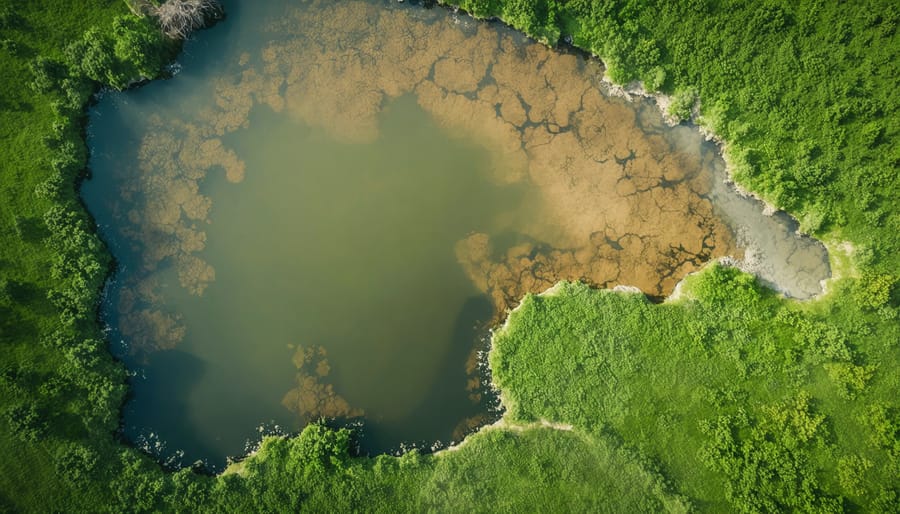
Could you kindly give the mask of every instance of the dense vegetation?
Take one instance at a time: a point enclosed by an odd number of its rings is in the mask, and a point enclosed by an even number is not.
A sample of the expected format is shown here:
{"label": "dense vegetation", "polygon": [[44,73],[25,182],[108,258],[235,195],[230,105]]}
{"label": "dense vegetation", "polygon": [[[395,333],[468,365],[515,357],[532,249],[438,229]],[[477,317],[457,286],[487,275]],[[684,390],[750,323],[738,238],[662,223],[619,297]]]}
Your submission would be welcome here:
{"label": "dense vegetation", "polygon": [[900,104],[896,91],[900,74],[900,35],[897,31],[900,12],[895,2],[871,0],[847,4],[817,0],[794,2],[634,0],[443,0],[481,17],[497,16],[513,26],[553,45],[562,35],[576,46],[601,57],[613,82],[642,81],[647,90],[673,93],[672,113],[687,119],[697,98],[701,99],[700,121],[728,143],[727,154],[738,182],[776,205],[797,215],[805,231],[837,240],[849,240],[857,245],[862,287],[883,293],[897,283],[900,266],[900,215],[897,211],[900,119],[897,115]]}
{"label": "dense vegetation", "polygon": [[[685,118],[700,98],[701,120],[723,137],[740,182],[799,215],[805,227],[829,241],[849,240],[856,249],[826,298],[805,304],[782,300],[733,269],[714,266],[690,281],[682,300],[651,306],[643,298],[564,284],[552,295],[528,297],[497,338],[491,364],[510,410],[505,424],[470,437],[461,449],[432,456],[350,458],[350,433],[311,425],[299,437],[267,439],[259,453],[220,477],[201,476],[188,469],[171,474],[113,437],[126,387],[125,370],[110,357],[94,317],[100,288],[111,263],[75,193],[85,166],[84,105],[101,84],[116,88],[156,75],[177,48],[148,18],[135,17],[120,0],[0,0],[0,321],[0,510],[32,511],[231,510],[470,510],[680,511],[689,510],[900,510],[900,441],[898,279],[900,252],[897,171],[898,10],[888,2],[845,5],[827,2],[777,3],[550,0],[453,0],[477,16],[497,16],[550,44],[564,36],[607,61],[614,81],[642,80],[647,88],[674,93],[673,112]],[[570,430],[540,426],[541,420],[572,425]]]}
{"label": "dense vegetation", "polygon": [[86,153],[83,130],[84,107],[100,83],[119,88],[144,77],[154,77],[177,48],[162,37],[152,21],[130,15],[121,1],[68,1],[0,2],[0,173],[0,336],[0,392],[3,428],[0,432],[0,508],[20,510],[88,510],[108,497],[108,483],[118,470],[120,446],[110,437],[118,425],[118,411],[126,391],[125,370],[110,357],[95,317],[99,292],[111,262],[78,199],[75,186],[85,169]]}
{"label": "dense vegetation", "polygon": [[900,325],[829,300],[806,306],[780,299],[737,270],[715,265],[687,281],[687,298],[653,306],[641,295],[592,290],[582,285],[564,284],[551,294],[528,297],[510,317],[508,328],[495,335],[491,365],[512,419],[524,422],[543,418],[568,423],[587,433],[615,434],[647,457],[658,462],[681,493],[711,510],[836,512],[852,506],[900,508],[896,479],[900,470],[900,403],[895,399],[899,380],[893,372],[900,363]]}

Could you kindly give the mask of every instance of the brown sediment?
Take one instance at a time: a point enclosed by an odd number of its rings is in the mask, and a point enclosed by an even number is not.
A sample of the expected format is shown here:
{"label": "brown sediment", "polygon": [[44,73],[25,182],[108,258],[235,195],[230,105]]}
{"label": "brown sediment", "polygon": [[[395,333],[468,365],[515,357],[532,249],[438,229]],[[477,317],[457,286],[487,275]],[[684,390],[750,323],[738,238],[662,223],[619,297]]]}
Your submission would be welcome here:
{"label": "brown sediment", "polygon": [[457,245],[456,255],[474,284],[492,298],[499,318],[527,292],[540,292],[560,280],[581,280],[601,286],[635,285],[649,295],[666,296],[681,277],[713,258],[736,253],[731,232],[715,215],[707,197],[712,179],[697,156],[678,152],[673,142],[660,135],[646,134],[636,124],[634,107],[608,99],[600,92],[600,72],[573,55],[561,55],[539,44],[523,44],[483,23],[466,32],[450,22],[424,23],[405,11],[389,12],[367,4],[352,2],[299,11],[272,29],[286,31],[304,27],[297,39],[271,45],[266,51],[278,65],[269,68],[285,79],[287,111],[348,141],[368,141],[377,137],[377,116],[387,99],[410,93],[447,131],[474,139],[492,152],[497,183],[523,183],[536,190],[533,219],[520,220],[512,228],[530,242],[507,248],[496,248],[488,234],[474,234]]}
{"label": "brown sediment", "polygon": [[492,415],[487,413],[481,413],[464,419],[453,429],[451,437],[454,442],[462,441],[466,436],[489,423],[495,418]]}
{"label": "brown sediment", "polygon": [[335,392],[332,384],[324,382],[330,372],[330,366],[327,359],[327,352],[322,346],[299,346],[296,350],[292,360],[298,371],[296,377],[296,387],[285,394],[282,400],[282,404],[300,417],[302,422],[306,423],[321,418],[348,418],[359,417],[364,414],[363,410],[351,407],[347,400]]}
{"label": "brown sediment", "polygon": [[[491,152],[494,182],[530,190],[530,204],[516,217],[501,224],[501,230],[518,235],[515,245],[502,244],[488,233],[473,233],[455,245],[456,258],[477,288],[491,297],[498,320],[528,292],[539,292],[562,280],[580,280],[600,286],[633,285],[653,296],[669,295],[678,280],[711,259],[726,255],[739,256],[730,230],[715,214],[707,196],[713,178],[698,155],[682,153],[664,135],[644,133],[636,122],[634,106],[607,98],[601,91],[602,71],[596,64],[531,43],[523,42],[485,23],[469,22],[466,28],[448,18],[435,22],[421,21],[419,11],[387,8],[353,1],[337,3],[325,2],[293,11],[267,29],[278,36],[256,56],[242,54],[229,73],[216,80],[211,100],[193,123],[155,120],[139,151],[141,173],[123,185],[122,196],[133,204],[126,233],[143,251],[145,272],[153,273],[165,259],[175,265],[182,286],[198,295],[215,279],[215,270],[196,255],[203,247],[211,200],[199,193],[198,183],[212,169],[222,168],[230,181],[239,181],[247,171],[238,156],[222,144],[221,136],[248,126],[253,106],[263,105],[315,127],[348,144],[369,143],[379,138],[379,115],[391,99],[410,94],[449,134],[477,142]],[[153,307],[153,297],[134,293],[133,309]],[[315,372],[304,376],[316,391]],[[184,334],[170,328],[159,333]],[[299,395],[288,403],[302,405]]]}
{"label": "brown sediment", "polygon": [[206,246],[206,235],[201,227],[207,223],[212,200],[199,192],[199,183],[212,170],[220,168],[231,183],[243,180],[244,164],[232,150],[225,148],[217,137],[207,137],[197,125],[157,117],[150,120],[150,130],[142,140],[138,151],[139,173],[129,173],[119,187],[120,202],[112,206],[116,212],[128,208],[122,217],[129,222],[119,230],[140,252],[142,269],[137,273],[126,274],[122,286],[118,308],[121,315],[121,331],[129,338],[131,351],[138,354],[174,347],[184,336],[185,330],[178,316],[162,312],[158,307],[160,297],[157,291],[155,274],[169,264],[175,269],[180,285],[192,294],[201,295],[215,277],[215,269],[197,255]]}

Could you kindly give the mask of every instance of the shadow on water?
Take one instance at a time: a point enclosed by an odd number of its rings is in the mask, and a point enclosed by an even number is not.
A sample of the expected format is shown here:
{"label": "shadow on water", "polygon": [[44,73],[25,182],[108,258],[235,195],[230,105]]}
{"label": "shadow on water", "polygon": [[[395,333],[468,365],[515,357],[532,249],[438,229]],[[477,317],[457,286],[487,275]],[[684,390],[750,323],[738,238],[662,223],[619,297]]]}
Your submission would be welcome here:
{"label": "shadow on water", "polygon": [[[177,350],[151,354],[146,365],[136,370],[130,382],[131,398],[124,407],[123,414],[127,422],[123,431],[126,438],[141,449],[157,457],[165,457],[164,465],[172,467],[181,466],[179,449],[189,448],[192,455],[204,456],[204,460],[217,454],[207,442],[208,434],[200,434],[191,423],[192,414],[187,399],[207,371],[207,364],[195,355]],[[167,447],[173,443],[165,441],[177,441],[178,447]]]}
{"label": "shadow on water", "polygon": [[[460,441],[462,437],[481,426],[496,420],[499,416],[499,400],[491,389],[489,372],[471,359],[473,351],[486,351],[488,347],[488,326],[494,312],[489,297],[478,295],[467,298],[454,322],[451,346],[434,378],[432,387],[418,407],[411,410],[405,420],[387,425],[374,420],[363,420],[357,439],[360,453],[371,455],[396,452],[402,448],[416,447],[423,451],[435,451]],[[468,360],[474,366],[467,369],[458,364]],[[459,390],[469,390],[469,397],[459,395]],[[399,448],[396,443],[398,438],[408,443]]]}

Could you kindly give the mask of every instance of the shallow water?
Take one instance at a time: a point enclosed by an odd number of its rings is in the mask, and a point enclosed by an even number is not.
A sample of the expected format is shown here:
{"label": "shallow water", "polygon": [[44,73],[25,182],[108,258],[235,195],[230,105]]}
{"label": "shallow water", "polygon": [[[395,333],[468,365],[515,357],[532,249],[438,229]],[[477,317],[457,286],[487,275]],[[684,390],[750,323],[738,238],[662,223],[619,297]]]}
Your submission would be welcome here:
{"label": "shallow water", "polygon": [[[538,292],[565,278],[603,286],[634,285],[653,297],[666,296],[683,276],[719,256],[743,257],[745,247],[781,287],[781,278],[800,277],[783,289],[802,298],[827,271],[824,250],[721,185],[722,161],[694,129],[665,127],[651,105],[608,98],[602,91],[600,65],[549,50],[495,24],[478,23],[443,11],[376,1],[234,3],[227,21],[187,45],[178,77],[126,93],[106,95],[91,114],[92,178],[81,190],[119,264],[102,310],[117,352],[134,372],[133,397],[124,410],[126,436],[173,465],[202,459],[215,468],[257,440],[261,430],[295,431],[313,419],[362,420],[361,452],[391,451],[403,445],[449,443],[490,418],[493,402],[478,354],[488,329],[527,292]],[[789,246],[802,270],[782,265],[778,252]]]}

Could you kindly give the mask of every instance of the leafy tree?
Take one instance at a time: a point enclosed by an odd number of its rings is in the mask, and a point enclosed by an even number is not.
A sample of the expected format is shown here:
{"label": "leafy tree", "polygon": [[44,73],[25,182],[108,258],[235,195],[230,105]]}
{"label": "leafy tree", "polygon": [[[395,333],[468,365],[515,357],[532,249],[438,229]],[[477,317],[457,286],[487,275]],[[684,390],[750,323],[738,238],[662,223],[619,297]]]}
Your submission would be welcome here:
{"label": "leafy tree", "polygon": [[474,16],[480,18],[485,18],[494,14],[498,9],[497,2],[490,0],[465,0],[459,5]]}
{"label": "leafy tree", "polygon": [[122,63],[123,72],[129,79],[142,78],[152,78],[156,76],[166,63],[169,54],[166,41],[159,29],[150,18],[129,15],[115,18],[112,25],[113,51],[116,58]]}
{"label": "leafy tree", "polygon": [[848,362],[834,362],[823,364],[828,375],[839,388],[839,394],[846,399],[854,399],[858,393],[864,390],[868,381],[871,379],[875,371],[874,367],[868,366],[861,366]]}
{"label": "leafy tree", "polygon": [[94,27],[86,32],[83,38],[79,41],[73,42],[66,50],[66,56],[70,67],[75,71],[100,84],[108,84],[118,89],[124,87],[127,77],[123,76],[121,69],[115,58],[114,47],[114,41],[98,27]]}
{"label": "leafy tree", "polygon": [[123,89],[133,81],[156,77],[170,55],[169,44],[150,18],[127,15],[114,18],[111,31],[105,31],[96,26],[87,31],[83,38],[70,44],[65,50],[66,62],[73,73],[84,76],[97,83],[109,85],[117,89]]}
{"label": "leafy tree", "polygon": [[53,201],[60,201],[63,197],[63,192],[68,182],[60,172],[53,170],[48,178],[38,184],[35,188],[34,192],[37,197],[44,200]]}
{"label": "leafy tree", "polygon": [[813,442],[824,440],[824,416],[812,413],[809,395],[801,394],[793,400],[764,408],[762,419],[755,420],[743,413],[733,416],[723,416],[711,422],[704,423],[701,428],[710,440],[701,453],[701,460],[712,469],[724,474],[727,479],[726,495],[735,510],[742,512],[776,512],[790,510],[813,512],[843,512],[840,499],[825,494],[819,486],[809,448]]}
{"label": "leafy tree", "polygon": [[538,6],[541,0],[509,0],[504,3],[503,8],[503,15],[505,20],[512,25],[522,29],[527,33],[534,34],[541,25],[539,18],[539,13]]}
{"label": "leafy tree", "polygon": [[679,88],[672,97],[671,102],[668,108],[668,114],[680,120],[688,120],[692,117],[693,108],[697,98],[696,90],[689,88]]}
{"label": "leafy tree", "polygon": [[862,484],[865,482],[864,476],[867,471],[873,467],[872,461],[866,458],[856,455],[839,458],[837,469],[838,479],[841,486],[849,495],[859,496],[865,493],[865,489]]}
{"label": "leafy tree", "polygon": [[891,299],[891,293],[893,288],[897,281],[897,277],[886,274],[880,274],[867,271],[860,278],[857,282],[853,292],[853,296],[855,300],[861,307],[871,310],[875,310],[888,304]]}

